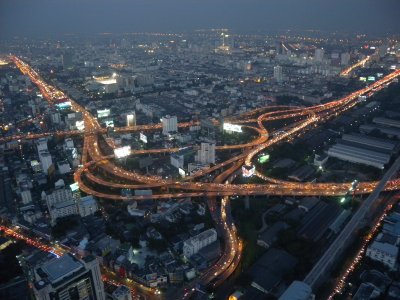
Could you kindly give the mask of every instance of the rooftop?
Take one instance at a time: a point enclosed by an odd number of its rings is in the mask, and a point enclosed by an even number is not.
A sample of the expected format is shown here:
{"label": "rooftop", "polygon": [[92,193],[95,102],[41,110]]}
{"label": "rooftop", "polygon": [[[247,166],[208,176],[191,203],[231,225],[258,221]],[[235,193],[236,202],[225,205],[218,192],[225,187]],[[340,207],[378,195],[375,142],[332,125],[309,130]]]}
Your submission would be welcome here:
{"label": "rooftop", "polygon": [[41,268],[46,274],[48,278],[51,283],[55,283],[61,280],[65,277],[81,269],[83,266],[79,261],[75,259],[72,255],[67,254],[58,258],[55,258],[43,264]]}

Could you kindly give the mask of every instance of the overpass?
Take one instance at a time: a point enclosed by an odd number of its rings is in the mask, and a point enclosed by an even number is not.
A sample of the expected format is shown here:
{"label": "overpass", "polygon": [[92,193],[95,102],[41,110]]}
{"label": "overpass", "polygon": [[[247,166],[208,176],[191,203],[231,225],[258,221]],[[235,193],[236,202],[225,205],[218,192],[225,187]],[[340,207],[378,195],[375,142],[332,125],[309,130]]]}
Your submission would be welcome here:
{"label": "overpass", "polygon": [[382,178],[373,191],[362,204],[360,207],[334,241],[308,274],[304,280],[304,282],[311,286],[315,290],[327,275],[334,263],[339,257],[348,245],[356,230],[359,229],[361,223],[367,216],[371,209],[378,199],[380,194],[384,189],[387,182],[393,177],[400,167],[400,158],[399,156]]}

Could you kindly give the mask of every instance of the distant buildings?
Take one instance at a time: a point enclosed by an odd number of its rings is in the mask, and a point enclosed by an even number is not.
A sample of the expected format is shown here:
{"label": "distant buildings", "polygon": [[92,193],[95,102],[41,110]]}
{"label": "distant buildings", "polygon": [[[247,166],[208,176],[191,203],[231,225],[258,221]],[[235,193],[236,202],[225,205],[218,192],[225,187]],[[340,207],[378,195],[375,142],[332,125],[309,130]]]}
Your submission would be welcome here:
{"label": "distant buildings", "polygon": [[105,300],[105,294],[98,261],[92,256],[88,256],[80,260],[69,253],[59,258],[54,258],[36,266],[34,269],[34,280],[32,284],[34,296],[38,300],[65,299],[73,299],[82,300],[86,299],[101,300]]}

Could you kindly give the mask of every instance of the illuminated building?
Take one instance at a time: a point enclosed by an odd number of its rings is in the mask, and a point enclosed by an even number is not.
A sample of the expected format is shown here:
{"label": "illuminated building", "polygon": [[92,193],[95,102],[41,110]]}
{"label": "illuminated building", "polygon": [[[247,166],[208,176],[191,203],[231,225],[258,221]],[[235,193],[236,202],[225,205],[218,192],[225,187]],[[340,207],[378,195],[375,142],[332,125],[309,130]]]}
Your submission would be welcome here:
{"label": "illuminated building", "polygon": [[135,111],[132,111],[134,112],[128,113],[126,118],[127,122],[126,126],[130,127],[132,126],[136,126],[136,115]]}

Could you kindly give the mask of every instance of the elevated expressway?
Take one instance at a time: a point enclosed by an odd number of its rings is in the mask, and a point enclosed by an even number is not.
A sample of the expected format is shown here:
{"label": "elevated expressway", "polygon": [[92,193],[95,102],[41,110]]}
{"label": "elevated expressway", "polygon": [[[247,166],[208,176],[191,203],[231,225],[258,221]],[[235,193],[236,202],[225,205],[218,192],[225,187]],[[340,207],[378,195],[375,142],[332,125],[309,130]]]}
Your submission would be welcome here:
{"label": "elevated expressway", "polygon": [[[207,199],[211,212],[217,210],[216,197],[221,196],[221,212],[212,216],[223,230],[225,246],[224,253],[220,260],[200,277],[201,282],[217,279],[214,284],[219,284],[232,273],[240,260],[242,245],[238,238],[233,224],[228,223],[226,214],[229,209],[229,195],[250,195],[305,196],[309,195],[334,196],[345,195],[353,183],[298,183],[272,179],[256,171],[255,175],[265,180],[266,184],[232,184],[233,175],[244,165],[251,166],[256,156],[266,149],[283,141],[289,141],[324,122],[339,115],[357,105],[359,96],[373,93],[389,84],[400,75],[400,69],[394,72],[368,86],[338,100],[323,104],[305,108],[284,106],[260,108],[231,118],[231,122],[239,124],[252,124],[247,128],[256,132],[259,136],[247,144],[217,146],[217,151],[238,150],[243,152],[229,159],[181,180],[169,180],[155,176],[149,176],[122,168],[113,163],[113,155],[104,154],[100,147],[100,136],[106,134],[106,129],[102,128],[95,117],[61,91],[45,82],[30,66],[13,55],[12,60],[20,70],[31,78],[32,82],[36,84],[46,100],[52,104],[58,99],[68,99],[72,105],[72,109],[83,114],[85,131],[56,132],[57,135],[83,135],[84,141],[82,156],[82,165],[74,174],[74,178],[83,192],[105,199],[120,200],[166,199],[170,198],[203,197]],[[161,129],[161,124],[143,125],[133,127],[115,128],[116,133],[148,131],[156,131]],[[289,119],[293,122],[277,132],[269,133],[265,126],[268,121]],[[145,189],[146,187],[156,192],[150,196],[122,196],[119,189]],[[379,182],[360,182],[355,191],[356,194],[370,194],[376,187]],[[179,148],[166,149],[132,150],[131,155],[140,155],[178,152]],[[38,135],[22,135],[3,138],[0,142],[5,142],[15,139],[27,139],[50,135],[55,133],[43,133]],[[385,183],[384,190],[400,190],[400,179],[395,179]],[[212,182],[204,182],[203,177],[216,171],[222,172]],[[179,123],[179,128],[186,128],[199,124],[195,122]],[[106,173],[112,180],[108,179],[98,173]],[[116,146],[112,143],[107,143],[110,149]]]}
{"label": "elevated expressway", "polygon": [[[125,196],[97,191],[93,186],[99,185],[117,190],[122,188],[135,189],[151,188],[156,190],[162,188],[166,188],[175,192],[160,191],[149,197],[156,199],[213,196],[248,195],[281,195],[300,196],[313,195],[336,196],[345,194],[352,183],[300,183],[270,180],[257,173],[262,178],[268,180],[267,184],[227,184],[202,182],[201,178],[217,170],[226,168],[238,161],[242,161],[246,166],[251,166],[255,156],[271,146],[286,140],[290,140],[323,122],[329,119],[333,118],[357,105],[359,96],[372,92],[388,84],[400,75],[400,70],[393,72],[380,80],[341,99],[324,104],[306,108],[272,107],[273,111],[263,112],[271,108],[260,108],[230,119],[238,123],[253,123],[258,127],[246,126],[251,130],[257,131],[258,137],[254,140],[245,144],[218,146],[217,151],[241,149],[242,153],[210,168],[204,169],[195,174],[180,181],[168,180],[155,176],[148,176],[135,172],[126,170],[116,165],[110,160],[113,156],[103,154],[99,146],[99,135],[107,133],[90,113],[60,90],[44,82],[37,72],[14,55],[12,59],[22,73],[28,75],[39,88],[45,99],[52,103],[58,99],[68,99],[72,105],[72,109],[83,114],[85,125],[85,132],[74,131],[65,134],[84,134],[84,146],[82,158],[83,166],[76,171],[74,176],[81,190],[101,198],[115,200],[141,200],[150,196]],[[273,120],[294,119],[302,119],[284,128],[281,134],[270,137],[264,124]],[[115,132],[134,132],[148,130],[161,130],[161,124],[116,128]],[[132,155],[137,155],[178,152],[179,148],[166,149],[132,150]],[[378,182],[361,182],[356,190],[356,194],[369,194]],[[114,182],[100,177],[94,172],[95,168],[100,168],[114,178],[125,181],[125,183]],[[385,189],[390,190],[398,189],[400,181],[396,179],[388,182]],[[179,123],[179,128],[186,128],[199,123],[193,122]]]}

